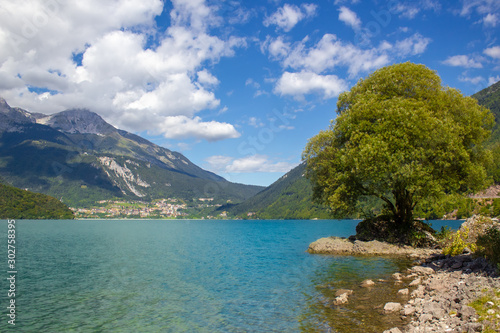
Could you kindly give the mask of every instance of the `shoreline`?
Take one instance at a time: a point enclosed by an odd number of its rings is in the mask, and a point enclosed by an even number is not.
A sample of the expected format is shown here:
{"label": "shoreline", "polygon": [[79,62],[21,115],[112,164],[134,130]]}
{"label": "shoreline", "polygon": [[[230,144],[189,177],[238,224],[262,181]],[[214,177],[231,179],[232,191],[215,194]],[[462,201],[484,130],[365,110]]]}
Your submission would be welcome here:
{"label": "shoreline", "polygon": [[[500,279],[495,267],[484,258],[476,258],[469,254],[459,255],[454,257],[442,255],[430,256],[419,265],[414,266],[408,270],[406,278],[416,274],[408,285],[413,289],[406,304],[401,304],[400,315],[405,318],[411,320],[408,324],[400,328],[396,327],[384,332],[389,333],[405,332],[407,333],[434,332],[480,332],[487,328],[499,329],[497,320],[492,322],[484,320],[470,304],[484,296],[499,294],[500,290]],[[500,317],[500,304],[497,300],[491,304],[490,314],[496,318]],[[394,276],[396,282],[399,276],[396,272]]]}
{"label": "shoreline", "polygon": [[[396,296],[387,295],[386,299],[372,299],[381,316],[401,319],[404,324],[400,323],[383,331],[385,333],[461,332],[479,332],[488,327],[500,325],[500,280],[496,267],[483,258],[477,258],[470,254],[464,254],[452,257],[441,254],[441,250],[411,248],[375,241],[368,242],[354,241],[337,237],[325,237],[311,243],[307,252],[317,254],[326,254],[340,256],[355,256],[407,258],[415,260],[409,269],[401,272],[396,272],[385,282],[364,280],[356,292],[369,296],[388,288],[399,289]],[[489,310],[495,319],[493,323],[482,321],[478,313],[470,304],[488,294],[493,294],[497,299]],[[357,307],[356,298],[352,290],[339,290],[331,302],[334,308],[341,312],[347,303],[352,307]]]}

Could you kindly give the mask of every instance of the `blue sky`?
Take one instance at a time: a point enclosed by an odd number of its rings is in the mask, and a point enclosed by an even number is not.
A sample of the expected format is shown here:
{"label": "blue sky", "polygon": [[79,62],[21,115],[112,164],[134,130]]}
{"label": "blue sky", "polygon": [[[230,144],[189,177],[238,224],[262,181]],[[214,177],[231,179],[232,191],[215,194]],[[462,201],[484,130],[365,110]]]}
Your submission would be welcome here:
{"label": "blue sky", "polygon": [[269,185],[300,162],[302,151],[308,139],[327,127],[334,117],[338,95],[378,68],[392,64],[409,61],[423,64],[439,73],[444,85],[457,88],[465,95],[470,95],[500,80],[500,0],[441,1],[435,0],[398,1],[365,1],[329,0],[313,2],[291,1],[181,0],[167,1],[153,0],[73,1],[51,0],[23,2],[6,0],[0,6],[0,94],[12,106],[49,114],[76,107],[90,109],[115,126],[141,135],[162,146],[182,153],[193,162],[234,182]]}

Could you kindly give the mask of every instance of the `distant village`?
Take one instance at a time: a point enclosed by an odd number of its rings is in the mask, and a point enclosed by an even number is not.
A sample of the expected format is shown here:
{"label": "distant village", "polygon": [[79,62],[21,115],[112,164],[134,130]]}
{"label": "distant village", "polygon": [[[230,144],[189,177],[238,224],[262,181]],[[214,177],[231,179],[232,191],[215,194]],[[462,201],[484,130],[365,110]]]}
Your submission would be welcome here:
{"label": "distant village", "polygon": [[[200,210],[212,207],[220,207],[220,204],[212,204],[213,198],[199,198],[198,203],[193,206],[189,206],[183,201],[173,198],[168,198],[152,202],[152,203],[140,201],[128,201],[102,200],[97,203],[99,206],[88,208],[71,208],[75,214],[75,218],[160,218],[188,218],[191,214],[186,210],[191,209]],[[223,218],[227,217],[227,213],[223,212],[215,216],[208,216],[200,218]]]}

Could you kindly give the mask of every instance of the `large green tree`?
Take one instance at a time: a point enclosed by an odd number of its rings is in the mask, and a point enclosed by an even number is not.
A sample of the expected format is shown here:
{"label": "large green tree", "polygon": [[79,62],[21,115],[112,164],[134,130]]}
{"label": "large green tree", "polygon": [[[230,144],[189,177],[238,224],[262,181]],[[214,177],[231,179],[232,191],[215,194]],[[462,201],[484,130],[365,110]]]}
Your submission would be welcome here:
{"label": "large green tree", "polygon": [[440,196],[445,193],[464,193],[485,188],[489,181],[485,168],[491,157],[491,153],[482,147],[482,143],[488,138],[494,119],[490,111],[478,105],[475,99],[463,96],[458,90],[442,86],[438,74],[423,65],[403,63],[382,68],[361,80],[349,91],[340,94],[337,105],[337,117],[333,120],[328,130],[322,131],[308,142],[302,157],[307,161],[307,175],[313,182],[315,199],[328,205],[337,215],[352,213],[356,210],[357,203],[367,197],[376,197],[383,201],[391,220],[407,230],[411,230],[414,222],[413,210],[422,200]]}

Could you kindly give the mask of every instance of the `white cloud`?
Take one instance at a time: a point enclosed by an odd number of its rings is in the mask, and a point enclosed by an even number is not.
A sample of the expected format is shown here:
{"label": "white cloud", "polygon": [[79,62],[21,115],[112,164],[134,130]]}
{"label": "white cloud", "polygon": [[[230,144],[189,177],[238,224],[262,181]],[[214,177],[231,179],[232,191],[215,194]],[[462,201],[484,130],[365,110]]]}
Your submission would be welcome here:
{"label": "white cloud", "polygon": [[462,8],[460,12],[460,16],[468,16],[474,11],[481,15],[497,12],[500,10],[500,3],[496,0],[462,0]]}
{"label": "white cloud", "polygon": [[488,13],[483,19],[483,24],[487,27],[494,27],[498,24],[499,20],[498,16],[495,14]]}
{"label": "white cloud", "polygon": [[[155,17],[162,13],[164,3],[160,0],[115,0],[103,2],[97,0],[65,2],[54,0],[33,0],[28,3],[11,0],[5,0],[0,11],[0,95],[8,100],[10,104],[40,112],[51,113],[74,107],[85,107],[97,112],[115,126],[133,131],[149,131],[174,136],[164,132],[173,119],[183,119],[178,125],[175,136],[180,137],[184,126],[187,133],[196,137],[211,140],[227,137],[237,137],[237,131],[229,124],[214,122],[204,122],[194,115],[204,109],[214,109],[221,105],[213,90],[220,82],[205,67],[219,61],[221,57],[234,56],[234,48],[246,47],[246,40],[235,37],[221,38],[209,34],[207,29],[222,23],[214,7],[207,6],[204,0],[172,0],[171,25],[161,34],[155,35]],[[148,48],[148,42],[155,38],[155,48]],[[202,129],[200,133],[193,134],[192,127]],[[213,130],[205,129],[206,124],[215,126]],[[75,54],[79,54],[80,62],[73,59]],[[35,86],[37,93],[28,89]]]}
{"label": "white cloud", "polygon": [[[424,53],[431,39],[416,33],[402,41],[397,41],[394,45],[386,41],[382,41],[379,46],[369,49],[362,48],[349,42],[344,42],[332,34],[326,34],[314,45],[308,47],[309,38],[305,37],[302,41],[292,44],[286,43],[280,38],[273,39],[268,36],[262,46],[263,51],[267,51],[272,59],[281,62],[284,72],[275,84],[274,93],[281,95],[290,95],[302,101],[306,94],[319,94],[325,99],[335,97],[346,88],[346,82],[335,75],[328,74],[337,70],[341,67],[345,67],[350,78],[354,78],[361,72],[369,72],[384,66],[398,58],[406,58]],[[274,48],[273,45],[280,45]]]}
{"label": "white cloud", "polygon": [[164,137],[171,139],[181,139],[193,137],[195,138],[204,139],[211,142],[231,138],[237,138],[242,135],[231,124],[212,121],[208,122],[203,122],[200,117],[191,118],[184,116],[172,116],[170,117],[165,117],[161,125],[161,127]]}
{"label": "white cloud", "polygon": [[500,12],[500,2],[496,0],[462,0],[462,7],[459,13],[462,16],[469,18],[474,14],[481,16],[482,18],[476,22],[481,23],[482,21],[484,28],[492,28],[496,27],[499,22]]}
{"label": "white cloud", "polygon": [[218,79],[205,69],[197,72],[198,80],[198,82],[203,85],[208,86],[216,86],[220,83]]}
{"label": "white cloud", "polygon": [[341,6],[339,10],[339,20],[350,26],[354,29],[359,29],[361,25],[361,21],[358,17],[356,13],[352,11],[348,8],[344,6]]}
{"label": "white cloud", "polygon": [[317,6],[314,4],[304,4],[300,7],[293,5],[285,4],[284,6],[279,8],[275,13],[265,19],[263,23],[266,27],[273,25],[277,26],[286,32],[290,31],[298,22],[306,18],[314,16],[316,12]]}
{"label": "white cloud", "polygon": [[498,75],[494,77],[489,77],[488,80],[488,84],[489,86],[494,84],[499,81],[500,81],[500,75]]}
{"label": "white cloud", "polygon": [[282,36],[280,36],[275,39],[273,39],[269,36],[267,36],[265,41],[262,43],[261,47],[261,51],[264,52],[266,48],[274,59],[278,59],[286,57],[289,54],[290,50],[290,43],[288,43],[284,41]]}
{"label": "white cloud", "polygon": [[415,55],[422,54],[426,49],[431,40],[432,39],[424,37],[418,33],[415,33],[414,35],[401,41],[396,42],[395,47],[397,51],[401,57],[405,57],[409,55]]}
{"label": "white cloud", "polygon": [[475,85],[476,85],[482,81],[484,81],[484,78],[482,76],[470,77],[465,76],[461,76],[460,78],[459,76],[459,81],[464,82],[469,82]]}
{"label": "white cloud", "polygon": [[283,68],[303,69],[317,73],[320,73],[326,70],[330,70],[338,66],[344,66],[348,67],[348,72],[351,76],[355,76],[361,71],[369,71],[380,67],[388,63],[389,59],[384,50],[374,49],[364,50],[350,43],[346,43],[338,40],[336,36],[332,34],[325,34],[319,42],[312,47],[307,48],[305,44],[306,40],[296,44],[285,57],[282,58]]}
{"label": "white cloud", "polygon": [[488,48],[483,51],[483,53],[493,58],[500,59],[500,46],[493,46],[495,47]]}
{"label": "white cloud", "polygon": [[413,19],[420,12],[420,8],[418,6],[410,5],[402,3],[398,3],[394,10],[395,12],[399,13],[401,17],[406,17],[404,18]]}
{"label": "white cloud", "polygon": [[209,163],[208,169],[214,172],[223,173],[242,173],[265,172],[287,172],[297,165],[286,162],[275,162],[270,160],[268,156],[256,154],[256,155],[247,156],[242,158],[236,159],[232,157],[218,155],[210,157],[204,160]]}
{"label": "white cloud", "polygon": [[475,68],[482,68],[482,64],[480,62],[470,58],[466,55],[456,55],[454,56],[448,57],[443,63],[447,65],[456,67]]}
{"label": "white cloud", "polygon": [[259,118],[255,117],[250,117],[248,121],[248,124],[256,128],[263,127],[264,125],[264,124]]}
{"label": "white cloud", "polygon": [[392,10],[397,13],[399,13],[400,17],[409,19],[413,19],[423,10],[432,10],[437,12],[441,9],[441,5],[439,1],[433,0],[423,0],[415,1],[414,0],[410,1],[402,2],[404,1],[398,1]]}
{"label": "white cloud", "polygon": [[311,72],[302,71],[298,73],[285,72],[278,81],[275,87],[275,93],[282,95],[290,95],[295,97],[298,99],[303,99],[305,94],[317,93],[325,99],[336,97],[343,91],[347,90],[347,86],[346,82],[335,75],[321,75]]}

